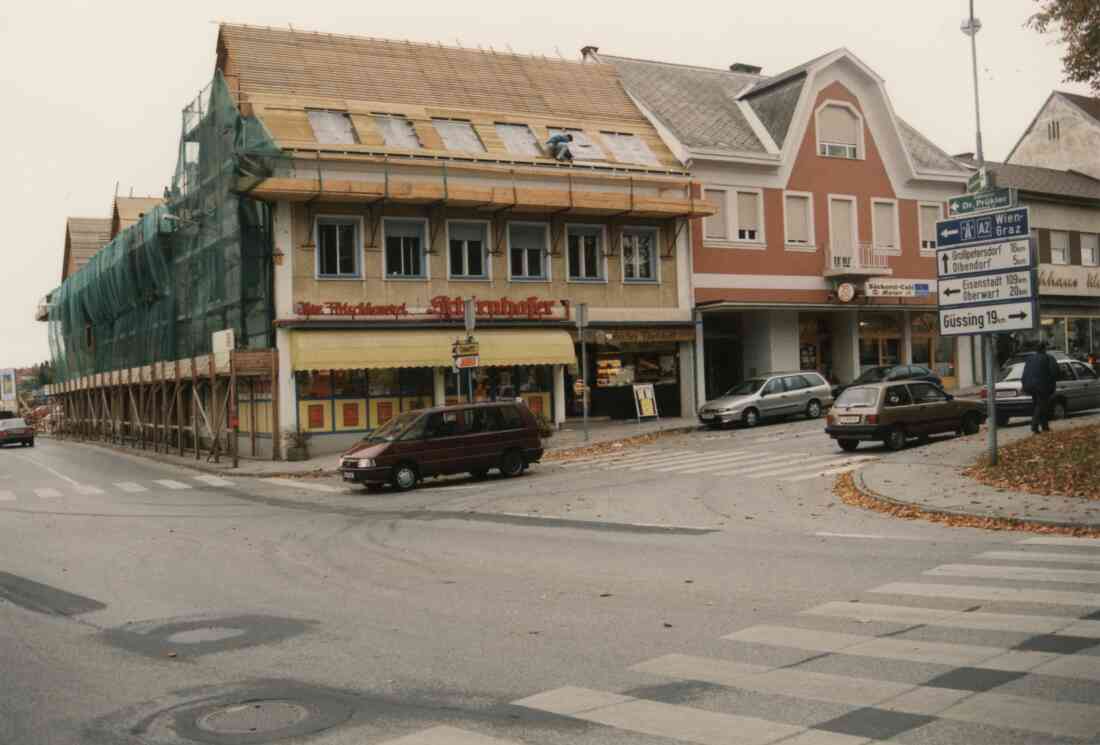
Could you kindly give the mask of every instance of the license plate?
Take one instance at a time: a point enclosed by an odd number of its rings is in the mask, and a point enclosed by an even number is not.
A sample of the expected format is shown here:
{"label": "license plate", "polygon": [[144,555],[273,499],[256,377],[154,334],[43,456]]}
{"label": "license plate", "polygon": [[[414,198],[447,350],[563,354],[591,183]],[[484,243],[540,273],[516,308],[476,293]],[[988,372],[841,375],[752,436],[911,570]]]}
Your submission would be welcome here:
{"label": "license plate", "polygon": [[344,472],[342,476],[344,481],[355,481],[355,474],[348,472]]}
{"label": "license plate", "polygon": [[843,424],[857,424],[861,422],[861,417],[857,415],[842,415],[838,417],[838,423]]}

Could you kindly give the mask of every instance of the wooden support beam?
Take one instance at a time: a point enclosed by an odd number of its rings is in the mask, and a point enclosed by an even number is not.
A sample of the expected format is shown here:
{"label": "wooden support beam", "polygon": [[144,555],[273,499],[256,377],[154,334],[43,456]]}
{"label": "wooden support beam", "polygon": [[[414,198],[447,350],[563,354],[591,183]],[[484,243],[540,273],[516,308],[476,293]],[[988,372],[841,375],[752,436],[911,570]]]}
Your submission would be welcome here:
{"label": "wooden support beam", "polygon": [[272,461],[279,461],[282,456],[282,444],[280,414],[279,371],[279,363],[278,350],[271,349],[271,389],[272,411]]}

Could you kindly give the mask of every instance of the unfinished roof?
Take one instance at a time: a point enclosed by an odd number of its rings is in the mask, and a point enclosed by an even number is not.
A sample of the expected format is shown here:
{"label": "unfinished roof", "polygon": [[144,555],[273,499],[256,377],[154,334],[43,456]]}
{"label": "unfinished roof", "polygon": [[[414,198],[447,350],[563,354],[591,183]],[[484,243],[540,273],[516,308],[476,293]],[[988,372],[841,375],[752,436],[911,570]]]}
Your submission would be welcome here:
{"label": "unfinished roof", "polygon": [[107,218],[85,218],[69,217],[66,223],[65,245],[62,272],[62,280],[86,265],[93,255],[111,240],[111,220]]}
{"label": "unfinished roof", "polygon": [[157,197],[115,197],[111,230],[112,237],[131,225],[136,224],[140,217],[162,203],[164,199]]}
{"label": "unfinished roof", "polygon": [[[222,24],[218,44],[218,65],[235,95],[259,117],[283,149],[305,149],[337,144],[342,152],[398,152],[461,157],[465,160],[551,161],[543,145],[557,127],[576,131],[575,140],[593,143],[584,152],[583,164],[610,164],[631,169],[683,171],[678,162],[624,90],[611,65],[400,41]],[[500,124],[526,127],[525,131],[501,131]],[[611,138],[635,135],[644,145]]]}
{"label": "unfinished roof", "polygon": [[688,148],[716,149],[762,154],[767,152],[736,101],[737,95],[750,85],[760,80],[761,76],[724,70],[612,56],[600,54],[600,59],[605,60],[619,72],[627,89]]}

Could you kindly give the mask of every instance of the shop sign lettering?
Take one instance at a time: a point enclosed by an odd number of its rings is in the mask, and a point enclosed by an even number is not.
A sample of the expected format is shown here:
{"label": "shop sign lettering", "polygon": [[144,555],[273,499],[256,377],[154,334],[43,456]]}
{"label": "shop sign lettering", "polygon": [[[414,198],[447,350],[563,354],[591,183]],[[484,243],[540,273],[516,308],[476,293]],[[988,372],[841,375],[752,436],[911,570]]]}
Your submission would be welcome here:
{"label": "shop sign lettering", "polygon": [[411,315],[405,303],[400,304],[378,305],[367,302],[359,303],[335,302],[313,303],[301,302],[296,304],[296,314],[304,316],[345,316],[360,317],[381,316],[398,318]]}
{"label": "shop sign lettering", "polygon": [[1040,294],[1100,297],[1100,270],[1088,267],[1074,266],[1059,266],[1042,264],[1038,274],[1039,280]]}
{"label": "shop sign lettering", "polygon": [[[540,319],[553,315],[556,300],[541,300],[535,296],[519,300],[513,300],[506,298],[491,300],[475,299],[475,312],[478,317],[494,318],[499,317],[514,318]],[[445,319],[462,318],[464,314],[464,299],[459,297],[438,296],[432,299],[427,313]]]}

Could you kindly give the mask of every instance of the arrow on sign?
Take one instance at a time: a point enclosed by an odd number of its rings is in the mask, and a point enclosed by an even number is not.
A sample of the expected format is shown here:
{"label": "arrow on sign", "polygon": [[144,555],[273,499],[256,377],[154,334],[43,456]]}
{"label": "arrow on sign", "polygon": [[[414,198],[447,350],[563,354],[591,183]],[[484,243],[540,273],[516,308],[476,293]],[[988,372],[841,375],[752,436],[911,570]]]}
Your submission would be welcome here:
{"label": "arrow on sign", "polygon": [[949,271],[949,262],[948,255],[945,253],[941,255],[943,266],[943,273],[946,275]]}
{"label": "arrow on sign", "polygon": [[946,238],[951,236],[958,235],[959,231],[958,229],[949,229],[945,228],[941,233],[941,237]]}
{"label": "arrow on sign", "polygon": [[944,290],[944,295],[950,296],[956,294],[958,294],[962,291],[959,289],[948,288]]}
{"label": "arrow on sign", "polygon": [[1027,318],[1027,314],[1022,311],[1019,313],[1015,314],[1011,314],[1007,317],[1011,319],[1023,320]]}

